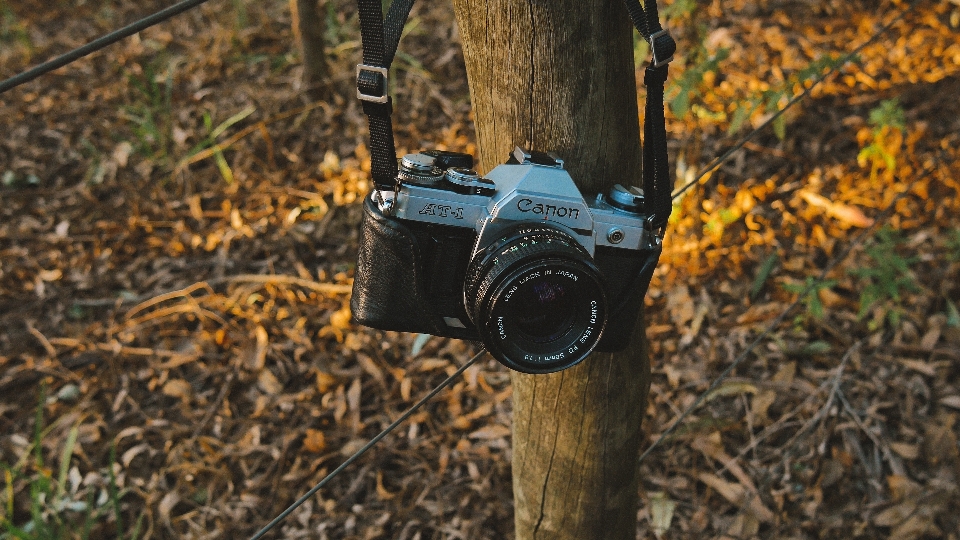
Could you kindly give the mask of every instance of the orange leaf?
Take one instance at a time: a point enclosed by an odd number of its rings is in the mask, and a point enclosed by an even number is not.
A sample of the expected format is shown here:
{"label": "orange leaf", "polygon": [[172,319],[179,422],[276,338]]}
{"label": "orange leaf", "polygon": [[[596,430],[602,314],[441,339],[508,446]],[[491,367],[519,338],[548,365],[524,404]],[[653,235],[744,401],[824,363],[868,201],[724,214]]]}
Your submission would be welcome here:
{"label": "orange leaf", "polygon": [[326,445],[325,437],[322,431],[314,429],[307,429],[303,443],[303,447],[305,451],[313,453],[320,453],[325,449]]}
{"label": "orange leaf", "polygon": [[871,226],[874,222],[872,219],[864,215],[862,211],[855,207],[841,203],[832,201],[820,195],[807,191],[800,191],[799,194],[808,204],[823,209],[827,215],[835,218],[849,225],[862,228]]}

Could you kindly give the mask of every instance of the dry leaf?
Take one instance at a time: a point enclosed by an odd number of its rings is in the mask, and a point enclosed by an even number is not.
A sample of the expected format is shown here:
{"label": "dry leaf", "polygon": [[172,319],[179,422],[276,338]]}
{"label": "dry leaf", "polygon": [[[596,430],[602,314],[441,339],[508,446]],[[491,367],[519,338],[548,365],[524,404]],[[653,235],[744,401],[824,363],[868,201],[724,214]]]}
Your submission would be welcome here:
{"label": "dry leaf", "polygon": [[858,208],[841,203],[832,201],[818,194],[813,193],[809,191],[803,190],[798,193],[805,201],[811,205],[825,210],[826,214],[852,226],[863,228],[872,226],[874,221],[866,216]]}
{"label": "dry leaf", "polygon": [[328,373],[321,371],[317,371],[316,376],[316,385],[319,393],[324,394],[332,387],[336,380],[333,376]]}
{"label": "dry leaf", "polygon": [[890,448],[897,454],[906,459],[916,459],[919,455],[919,449],[917,445],[897,442],[890,443]]}
{"label": "dry leaf", "polygon": [[171,524],[171,513],[176,504],[181,500],[178,494],[174,491],[168,491],[161,500],[158,506],[158,512],[163,523],[169,527]]}
{"label": "dry leaf", "polygon": [[695,310],[693,301],[690,295],[689,290],[686,286],[680,286],[672,289],[667,293],[667,299],[666,306],[675,325],[679,328],[685,328],[688,322],[694,318],[695,314]]}
{"label": "dry leaf", "polygon": [[151,446],[147,443],[142,443],[131,448],[125,451],[121,456],[120,460],[124,467],[129,467],[134,458],[138,455],[146,451],[151,450]]}
{"label": "dry leaf", "polygon": [[745,492],[743,486],[734,483],[728,482],[711,473],[701,473],[697,476],[702,482],[713,489],[725,499],[729,502],[738,506],[742,504]]}
{"label": "dry leaf", "polygon": [[708,402],[718,397],[724,397],[742,394],[756,394],[758,390],[755,385],[747,382],[739,381],[726,381],[707,395],[704,402]]}
{"label": "dry leaf", "polygon": [[315,453],[321,453],[326,447],[326,443],[324,434],[322,431],[314,429],[307,429],[306,432],[303,443],[303,449],[308,452]]}
{"label": "dry leaf", "polygon": [[795,361],[791,361],[781,365],[781,367],[772,379],[775,382],[781,383],[785,385],[789,385],[793,382],[796,372],[796,367],[797,365]]}
{"label": "dry leaf", "polygon": [[358,363],[363,370],[365,372],[372,376],[377,382],[382,384],[385,382],[383,373],[370,356],[359,352],[356,357]]}
{"label": "dry leaf", "polygon": [[898,361],[907,368],[918,372],[924,375],[932,377],[936,375],[936,370],[935,366],[927,362],[902,358],[898,358]]}
{"label": "dry leaf", "polygon": [[394,498],[397,494],[389,492],[384,486],[383,483],[383,474],[381,470],[377,470],[377,478],[376,491],[381,500],[390,500]]}
{"label": "dry leaf", "polygon": [[751,412],[756,418],[758,422],[765,423],[769,422],[768,410],[777,399],[777,393],[771,390],[764,390],[751,399]]}
{"label": "dry leaf", "polygon": [[63,275],[62,271],[59,269],[53,269],[51,270],[42,270],[38,272],[38,276],[42,281],[49,282],[60,280]]}
{"label": "dry leaf", "polygon": [[268,334],[264,327],[260,325],[255,328],[256,344],[255,348],[248,360],[247,367],[253,371],[258,371],[264,369],[268,343]]}
{"label": "dry leaf", "polygon": [[282,392],[283,386],[276,377],[270,370],[264,369],[258,376],[258,387],[265,393],[271,395],[276,395]]}
{"label": "dry leaf", "polygon": [[507,436],[511,433],[510,428],[497,424],[486,426],[473,432],[468,435],[470,439],[480,439],[485,440],[502,438]]}
{"label": "dry leaf", "polygon": [[350,440],[343,445],[340,450],[340,454],[347,457],[351,456],[365,446],[369,441],[365,439],[360,438],[356,438]]}
{"label": "dry leaf", "polygon": [[349,303],[344,303],[341,308],[341,309],[333,313],[330,317],[330,325],[341,330],[346,330],[350,328],[350,320],[352,315],[350,310]]}
{"label": "dry leaf", "polygon": [[938,528],[930,517],[921,513],[918,513],[911,516],[891,530],[890,537],[899,540],[915,540],[929,534],[938,537],[942,537],[942,531]]}
{"label": "dry leaf", "polygon": [[938,325],[929,329],[925,335],[921,338],[919,347],[923,350],[928,351],[932,351],[939,341],[941,334],[941,327]]}
{"label": "dry leaf", "polygon": [[165,383],[162,389],[162,393],[165,395],[178,398],[184,401],[188,401],[192,392],[192,387],[188,382],[182,379],[171,379]]}
{"label": "dry leaf", "polygon": [[960,395],[954,395],[950,396],[947,396],[939,400],[939,403],[946,406],[957,409],[960,409]]}
{"label": "dry leaf", "polygon": [[426,358],[421,360],[418,367],[418,371],[424,372],[446,367],[450,364],[448,360],[443,359],[439,358]]}
{"label": "dry leaf", "polygon": [[936,419],[927,421],[925,425],[924,451],[926,459],[930,462],[935,464],[954,461],[958,459],[958,449],[957,438],[953,431],[953,427],[956,422],[956,415],[951,413],[940,413]]}
{"label": "dry leaf", "polygon": [[361,425],[360,406],[361,408],[361,386],[360,379],[356,378],[352,383],[346,394],[347,403],[350,413],[349,423],[355,434],[360,431]]}
{"label": "dry leaf", "polygon": [[659,538],[669,529],[673,518],[676,502],[671,500],[665,492],[655,492],[650,494],[650,507],[649,512],[651,525],[656,536]]}

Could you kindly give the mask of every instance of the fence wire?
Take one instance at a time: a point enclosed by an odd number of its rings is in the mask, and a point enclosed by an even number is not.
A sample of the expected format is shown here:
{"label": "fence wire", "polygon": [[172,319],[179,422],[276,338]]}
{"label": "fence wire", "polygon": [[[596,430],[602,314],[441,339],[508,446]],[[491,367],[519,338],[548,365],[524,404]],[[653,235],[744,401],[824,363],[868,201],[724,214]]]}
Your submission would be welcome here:
{"label": "fence wire", "polygon": [[406,420],[418,409],[463,373],[467,369],[479,360],[486,351],[482,349],[476,355],[417,402],[392,423],[352,455],[338,467],[307,492],[253,536],[250,540],[258,540],[326,485],[331,480]]}
{"label": "fence wire", "polygon": [[0,82],[0,94],[73,62],[145,29],[165,21],[177,15],[199,6],[210,0],[185,0],[176,4],[110,33],[60,56],[39,65],[27,71]]}
{"label": "fence wire", "polygon": [[[102,49],[118,41],[201,5],[209,0],[185,0],[99,38],[20,74],[0,82],[0,94]],[[914,0],[892,20],[881,28],[866,41],[833,63],[827,71],[759,126],[754,129],[702,169],[695,178],[675,191],[673,195],[674,201],[728,160],[749,141],[793,106],[809,96],[815,88],[913,10],[919,0]],[[417,410],[479,360],[486,351],[482,350],[407,410],[399,417],[254,535],[250,540],[257,540],[261,538],[349,466],[405,421]],[[755,347],[776,329],[816,286],[816,282],[808,285],[791,304],[760,333],[750,344],[644,452],[639,459],[641,463],[676,430],[688,416],[702,404],[708,395],[742,363],[746,360]],[[818,282],[843,261],[857,247],[862,244],[873,230],[888,218],[897,203],[907,192],[902,192],[878,217],[874,226],[865,230],[821,272]]]}
{"label": "fence wire", "polygon": [[695,401],[683,411],[677,419],[644,451],[639,459],[640,463],[658,446],[675,431],[690,414],[702,404],[708,395],[720,385],[748,356],[753,350],[757,346],[779,326],[795,308],[799,306],[803,301],[825,277],[841,263],[854,249],[862,244],[869,236],[875,230],[890,217],[899,201],[908,194],[908,189],[896,196],[890,204],[875,220],[874,225],[862,231],[847,248],[831,261],[821,272],[816,280],[807,284],[799,294],[796,300],[791,304],[763,330],[737,358],[715,379],[705,391],[698,395]]}
{"label": "fence wire", "polygon": [[906,9],[902,10],[895,18],[881,28],[866,41],[830,65],[829,69],[800,93],[790,99],[786,105],[738,141],[722,154],[713,160],[699,172],[695,178],[674,191],[672,198],[676,200],[692,187],[698,183],[706,176],[714,171],[721,165],[727,161],[739,150],[756,135],[774,122],[793,106],[801,101],[811,94],[811,91],[857,55],[866,47],[872,43],[895,24],[903,19],[915,6],[920,0],[912,0]]}

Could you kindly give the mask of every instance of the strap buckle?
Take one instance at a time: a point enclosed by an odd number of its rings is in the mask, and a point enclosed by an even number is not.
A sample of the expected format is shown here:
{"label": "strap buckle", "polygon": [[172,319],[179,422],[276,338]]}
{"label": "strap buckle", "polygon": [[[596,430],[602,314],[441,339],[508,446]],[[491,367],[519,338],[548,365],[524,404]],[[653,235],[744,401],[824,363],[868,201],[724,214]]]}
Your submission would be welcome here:
{"label": "strap buckle", "polygon": [[655,224],[655,216],[650,214],[644,222],[643,228],[648,240],[653,248],[661,245],[666,231],[666,224],[660,225],[659,226]]}
{"label": "strap buckle", "polygon": [[[361,64],[357,64],[357,98],[361,100],[376,103],[386,103],[388,100],[388,72],[386,68]],[[360,77],[365,72],[380,75],[382,81],[379,95],[375,94],[366,94],[361,90]]]}
{"label": "strap buckle", "polygon": [[655,43],[658,38],[665,35],[669,36],[668,32],[665,28],[650,35],[648,41],[651,51],[652,59],[651,63],[652,67],[657,68],[669,64],[675,56],[671,53],[669,57],[661,61],[658,57],[656,45]]}

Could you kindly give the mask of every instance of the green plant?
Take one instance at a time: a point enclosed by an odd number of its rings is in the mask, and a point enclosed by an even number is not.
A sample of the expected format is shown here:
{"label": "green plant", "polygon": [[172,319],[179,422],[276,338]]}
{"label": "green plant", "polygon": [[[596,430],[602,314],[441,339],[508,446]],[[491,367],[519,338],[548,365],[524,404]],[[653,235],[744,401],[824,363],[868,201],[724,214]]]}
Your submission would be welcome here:
{"label": "green plant", "polygon": [[206,137],[190,150],[181,163],[187,163],[195,156],[206,149],[210,149],[221,175],[228,184],[232,183],[234,179],[233,173],[217,140],[226,130],[248,117],[257,109],[253,106],[249,106],[213,128],[212,118],[208,112],[204,113],[203,120],[207,133]]}
{"label": "green plant", "polygon": [[[728,135],[732,135],[739,131],[755,112],[759,110],[764,114],[774,114],[791,99],[796,86],[802,86],[814,79],[826,69],[834,67],[839,59],[827,56],[813,61],[805,67],[795,72],[782,83],[775,87],[764,90],[752,96],[737,104],[728,129]],[[785,139],[787,119],[786,115],[780,115],[773,121],[773,128],[776,135],[781,140]]]}
{"label": "green plant", "polygon": [[247,27],[249,23],[249,17],[246,3],[241,0],[233,0],[233,6],[236,13],[235,25],[237,29],[242,29]]}
{"label": "green plant", "polygon": [[0,0],[0,43],[9,44],[18,44],[23,47],[28,60],[32,45],[26,26],[16,15],[12,10],[8,2],[4,0]]}
{"label": "green plant", "polygon": [[701,47],[691,55],[693,59],[691,65],[683,72],[681,76],[672,83],[668,91],[668,101],[671,112],[677,117],[683,117],[691,108],[691,104],[706,91],[703,84],[706,74],[717,71],[720,63],[729,56],[729,49],[719,49],[714,55],[708,55],[706,50]]}
{"label": "green plant", "polygon": [[[389,81],[396,81],[396,75],[398,71],[403,71],[411,73],[428,80],[432,80],[433,76],[422,63],[413,56],[399,49],[396,53],[394,62],[390,67],[390,72]],[[411,17],[405,24],[401,34],[401,39],[409,35],[423,35],[425,31],[421,17]],[[395,89],[391,83],[390,93],[394,96]]]}
{"label": "green plant", "polygon": [[895,98],[882,101],[879,106],[871,110],[868,122],[872,129],[858,134],[858,138],[862,144],[869,142],[858,154],[857,159],[859,164],[865,167],[869,165],[871,182],[876,180],[882,168],[886,171],[887,176],[891,179],[896,166],[896,159],[902,145],[903,135],[906,126],[904,111],[896,98]]}
{"label": "green plant", "polygon": [[[0,505],[0,539],[37,540],[87,539],[96,533],[105,534],[109,515],[114,514],[114,538],[138,538],[142,516],[129,536],[124,535],[119,502],[126,492],[118,488],[112,465],[115,461],[115,452],[111,452],[107,486],[97,494],[95,488],[80,485],[79,473],[70,471],[80,427],[76,425],[71,428],[60,455],[56,478],[45,462],[41,444],[52,428],[44,428],[43,408],[46,401],[46,390],[42,387],[35,415],[34,439],[31,446],[16,464],[0,463],[5,484]],[[26,506],[25,517],[18,519],[17,512]],[[18,496],[29,498],[25,504],[17,504]]]}
{"label": "green plant", "polygon": [[766,257],[760,265],[750,290],[750,295],[751,300],[756,298],[774,269],[779,259],[778,253],[774,252]]}
{"label": "green plant", "polygon": [[953,229],[947,234],[946,247],[948,248],[947,257],[954,262],[960,262],[960,229]]}
{"label": "green plant", "polygon": [[860,296],[860,306],[858,317],[862,319],[872,312],[876,315],[870,323],[871,330],[878,328],[885,318],[893,327],[898,324],[902,315],[902,311],[899,305],[905,292],[919,292],[920,288],[913,277],[909,267],[919,260],[917,257],[902,257],[899,252],[904,242],[900,234],[887,226],[877,231],[874,243],[864,249],[872,261],[872,265],[849,270],[850,274],[860,278],[865,284]]}
{"label": "green plant", "polygon": [[151,159],[163,159],[169,155],[172,130],[172,98],[174,65],[171,64],[165,75],[158,74],[159,59],[145,64],[142,74],[129,74],[127,80],[132,91],[132,105],[126,106],[122,109],[122,116],[133,124],[137,151]]}
{"label": "green plant", "polygon": [[822,319],[824,315],[824,308],[819,296],[819,292],[824,289],[829,289],[838,283],[834,280],[820,280],[809,275],[803,284],[797,283],[787,283],[783,285],[784,289],[789,292],[802,295],[801,298],[806,307],[807,314],[817,320]]}

